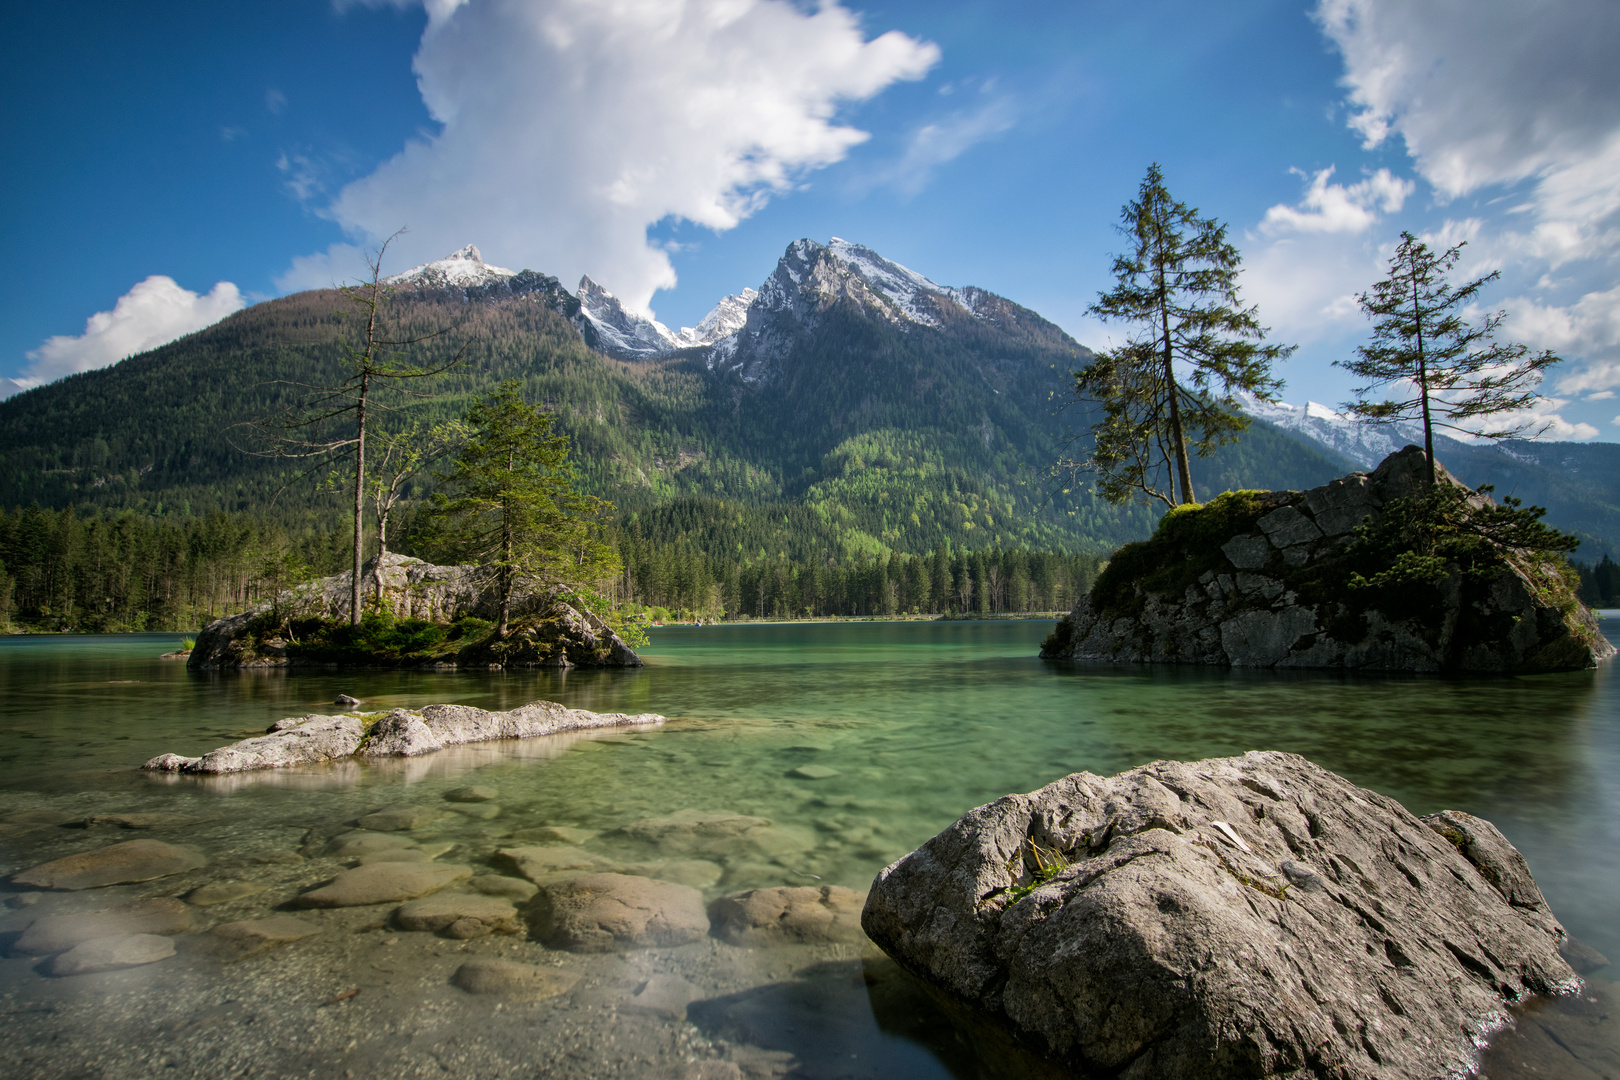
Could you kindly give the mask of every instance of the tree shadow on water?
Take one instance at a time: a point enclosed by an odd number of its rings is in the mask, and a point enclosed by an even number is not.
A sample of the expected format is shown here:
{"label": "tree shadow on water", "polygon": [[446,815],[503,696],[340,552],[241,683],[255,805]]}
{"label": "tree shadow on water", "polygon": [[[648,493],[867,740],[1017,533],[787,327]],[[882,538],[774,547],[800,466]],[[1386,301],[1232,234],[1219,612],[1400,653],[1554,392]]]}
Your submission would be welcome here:
{"label": "tree shadow on water", "polygon": [[709,1037],[793,1056],[788,1076],[810,1080],[1082,1080],[1080,1075],[1057,1066],[1018,1044],[1010,1032],[942,999],[887,958],[819,963],[795,972],[793,979],[690,1004],[687,1017]]}

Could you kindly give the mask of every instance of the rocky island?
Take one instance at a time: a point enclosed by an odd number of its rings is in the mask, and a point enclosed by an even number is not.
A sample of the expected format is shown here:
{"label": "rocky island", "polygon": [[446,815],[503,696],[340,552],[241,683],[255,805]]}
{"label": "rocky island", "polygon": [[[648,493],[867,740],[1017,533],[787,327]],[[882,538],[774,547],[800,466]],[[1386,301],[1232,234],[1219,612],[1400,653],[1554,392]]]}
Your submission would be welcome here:
{"label": "rocky island", "polygon": [[[1242,667],[1338,668],[1440,672],[1532,673],[1583,669],[1616,654],[1576,596],[1567,563],[1482,538],[1464,558],[1432,557],[1427,576],[1390,583],[1382,574],[1392,563],[1415,564],[1369,536],[1393,510],[1412,503],[1425,488],[1428,462],[1422,448],[1411,446],[1390,456],[1371,474],[1355,473],[1308,491],[1239,491],[1168,512],[1152,539],[1123,546],[1041,648],[1046,659],[1193,663]],[[1437,465],[1435,483],[1449,488],[1457,505],[1487,512],[1494,506],[1487,493],[1471,491]]]}
{"label": "rocky island", "polygon": [[1506,1005],[1532,996],[1575,992],[1582,984],[1559,950],[1566,939],[1518,851],[1487,821],[1453,810],[1418,819],[1399,804],[1289,753],[1253,752],[1239,757],[1191,762],[1158,761],[1106,779],[1083,772],[976,809],[877,877],[863,912],[863,929],[897,962],[971,1011],[1004,1023],[1079,1074],[1142,1080],[1165,1078],[1335,1077],[1339,1080],[1420,1080],[1472,1074],[1484,1038],[1509,1022]]}
{"label": "rocky island", "polygon": [[342,573],[300,586],[237,615],[216,620],[202,629],[187,661],[189,667],[203,669],[261,668],[306,665],[467,667],[640,667],[643,661],[611,627],[560,589],[515,595],[512,629],[503,639],[492,632],[498,601],[488,575],[473,566],[440,566],[390,552],[366,565],[362,576],[373,609],[357,632],[333,623],[349,612],[352,574]]}

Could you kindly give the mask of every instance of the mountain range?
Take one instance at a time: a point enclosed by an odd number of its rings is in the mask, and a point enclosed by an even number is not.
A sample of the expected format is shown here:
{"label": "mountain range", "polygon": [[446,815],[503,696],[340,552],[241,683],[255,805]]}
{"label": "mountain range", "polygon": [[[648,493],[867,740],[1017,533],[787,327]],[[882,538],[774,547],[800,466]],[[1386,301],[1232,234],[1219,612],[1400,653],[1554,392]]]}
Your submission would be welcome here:
{"label": "mountain range", "polygon": [[[1022,546],[1102,551],[1147,533],[1156,514],[1145,507],[1113,507],[1054,478],[1050,467],[1091,420],[1083,405],[1068,405],[1069,374],[1090,352],[1041,315],[981,288],[943,286],[856,243],[793,241],[761,285],[724,298],[696,326],[673,330],[628,307],[586,275],[571,293],[554,276],[487,265],[475,245],[393,277],[392,321],[405,332],[448,331],[422,345],[415,359],[430,364],[460,354],[462,363],[419,396],[383,400],[386,418],[453,416],[500,379],[517,378],[530,399],[546,403],[574,443],[583,483],[616,502],[632,526],[743,552],[798,557],[891,550],[921,553],[942,542],[971,549]],[[294,405],[305,387],[341,380],[344,343],[355,331],[341,293],[320,289],[265,301],[167,346],[0,401],[0,504],[96,505],[162,513],[252,509],[288,515],[337,515],[342,499],[301,474],[298,462],[253,455],[249,422]],[[1620,542],[1620,446],[1539,442],[1504,450],[1447,442],[1440,456],[1461,477],[1549,507],[1549,522],[1583,534],[1588,558]],[[1368,432],[1326,408],[1251,404],[1256,421],[1241,441],[1194,465],[1197,489],[1309,487],[1375,462],[1410,433]]]}

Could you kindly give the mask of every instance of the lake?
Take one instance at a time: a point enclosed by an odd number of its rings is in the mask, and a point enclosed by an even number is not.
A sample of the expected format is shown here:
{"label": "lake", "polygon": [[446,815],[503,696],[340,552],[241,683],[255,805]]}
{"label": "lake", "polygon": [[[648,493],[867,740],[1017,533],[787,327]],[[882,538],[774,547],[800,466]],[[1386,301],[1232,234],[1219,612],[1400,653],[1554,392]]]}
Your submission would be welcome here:
{"label": "lake", "polygon": [[[187,845],[206,854],[208,865],[171,878],[73,893],[42,893],[0,884],[0,1010],[7,1018],[0,1073],[15,1077],[260,1076],[854,1077],[956,1078],[1034,1075],[1041,1067],[995,1037],[954,1019],[884,960],[857,944],[748,949],[717,942],[591,956],[550,950],[520,934],[456,940],[391,925],[388,906],[298,912],[319,934],[230,964],[191,945],[212,924],[263,917],[345,866],[324,852],[358,817],[383,808],[422,807],[441,815],[409,836],[423,848],[484,873],[515,833],[554,825],[581,830],[585,850],[620,866],[656,857],[616,831],[635,821],[692,809],[765,817],[804,841],[785,853],[710,852],[694,871],[706,897],[767,885],[831,884],[864,890],[876,872],[977,805],[1082,769],[1105,775],[1159,758],[1193,759],[1267,748],[1297,752],[1422,814],[1453,807],[1490,819],[1523,851],[1554,911],[1575,937],[1620,958],[1620,700],[1613,668],[1555,676],[1462,679],[1042,663],[1034,654],[1050,623],[1010,621],[745,625],[656,629],[641,671],[500,672],[334,671],[199,673],[160,658],[177,635],[0,638],[0,877],[47,860],[141,836]],[[291,715],[328,711],[339,692],[363,699],[367,710],[450,702],[503,710],[541,697],[596,711],[662,712],[666,726],[460,748],[405,761],[205,779],[143,775],[138,764],[166,750],[193,756]],[[241,882],[247,896],[195,910],[177,956],[140,967],[60,978],[10,946],[35,918],[187,892],[213,882]],[[1584,1015],[1579,1001],[1538,1004],[1486,1056],[1491,1078],[1581,1074],[1548,1072],[1547,1024],[1573,1023],[1598,1050],[1563,1037],[1577,1059],[1620,1047],[1620,1019]],[[467,994],[447,981],[461,963],[480,956],[553,966],[575,979],[568,993],[528,1003]],[[81,824],[88,816],[158,814],[153,829]],[[450,803],[444,793],[474,783],[499,792],[490,803]],[[1605,967],[1591,985],[1613,1001]]]}

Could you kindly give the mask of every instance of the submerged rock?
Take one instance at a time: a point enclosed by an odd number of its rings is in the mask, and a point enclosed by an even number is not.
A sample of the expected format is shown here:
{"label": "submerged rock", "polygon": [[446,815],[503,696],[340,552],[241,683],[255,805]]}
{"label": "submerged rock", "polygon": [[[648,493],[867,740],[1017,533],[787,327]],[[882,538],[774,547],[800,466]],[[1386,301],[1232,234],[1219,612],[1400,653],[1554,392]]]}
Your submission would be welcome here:
{"label": "submerged rock", "polygon": [[714,935],[735,945],[756,946],[834,942],[857,943],[863,939],[860,921],[866,894],[838,886],[761,888],[719,898],[709,908]]}
{"label": "submerged rock", "polygon": [[1123,1078],[1317,1076],[1348,1080],[1425,1080],[1470,1072],[1479,1039],[1507,1022],[1506,1003],[1533,995],[1570,992],[1580,984],[1557,950],[1564,935],[1515,849],[1487,822],[1454,812],[1420,820],[1395,803],[1289,753],[1259,752],[1192,763],[1156,762],[1107,779],[1082,772],[979,808],[878,875],[862,915],[866,933],[898,962],[943,991],[1012,1025],[1076,1068]]}
{"label": "submerged rock", "polygon": [[453,789],[445,792],[443,797],[449,801],[457,803],[485,803],[495,801],[499,796],[498,790],[492,787],[481,785],[471,785]]}
{"label": "submerged rock", "polygon": [[815,836],[800,827],[778,825],[768,819],[722,811],[689,810],[665,816],[643,819],[624,827],[621,832],[629,837],[656,845],[670,854],[734,858],[744,855],[776,856],[809,849],[815,845]]}
{"label": "submerged rock", "polygon": [[259,883],[232,881],[224,881],[201,886],[186,895],[186,902],[194,906],[213,906],[244,898],[265,891],[266,886]]}
{"label": "submerged rock", "polygon": [[20,953],[42,955],[63,952],[92,939],[140,934],[153,935],[168,935],[181,933],[192,928],[192,917],[185,904],[172,897],[158,897],[104,910],[72,914],[45,916],[35,920],[18,938],[11,948]]}
{"label": "submerged rock", "polygon": [[447,932],[451,937],[470,938],[493,933],[515,933],[518,929],[516,909],[508,899],[484,894],[441,893],[408,902],[394,912],[394,921],[402,929],[413,931]]}
{"label": "submerged rock", "polygon": [[463,963],[451,977],[451,983],[469,993],[498,996],[521,1001],[539,1000],[567,992],[579,981],[578,974],[553,968],[492,959],[480,959]]}
{"label": "submerged rock", "polygon": [[59,890],[79,890],[118,884],[143,882],[196,869],[206,864],[206,858],[196,851],[154,840],[137,839],[54,860],[17,873],[11,878],[15,883]]}
{"label": "submerged rock", "polygon": [[451,864],[383,862],[358,867],[341,873],[329,883],[300,895],[295,902],[302,907],[347,907],[409,900],[432,893],[452,883],[473,876],[469,866]]}
{"label": "submerged rock", "polygon": [[[1514,549],[1487,546],[1468,572],[1453,562],[1439,581],[1382,587],[1351,584],[1357,574],[1372,579],[1389,564],[1363,563],[1354,534],[1364,520],[1380,522],[1392,501],[1417,496],[1426,486],[1427,458],[1415,445],[1390,456],[1371,474],[1354,473],[1311,491],[1229,492],[1202,506],[1175,508],[1149,541],[1124,546],[1043,646],[1041,655],[1050,659],[1193,663],[1238,666],[1531,673],[1589,668],[1617,651],[1577,599],[1559,564],[1532,560]],[[1479,507],[1490,502],[1438,468],[1437,482],[1466,491],[1465,500]]]}
{"label": "submerged rock", "polygon": [[266,735],[247,739],[194,758],[168,753],[145,762],[145,770],[203,774],[221,774],[326,762],[343,758],[410,756],[428,753],[448,746],[501,739],[521,739],[585,729],[662,724],[666,718],[656,714],[598,714],[540,700],[507,712],[491,712],[467,706],[436,704],[414,712],[398,708],[367,725],[367,718],[359,715],[290,717],[277,721]]}
{"label": "submerged rock", "polygon": [[218,959],[229,962],[260,955],[282,945],[304,939],[320,933],[320,927],[292,916],[280,915],[259,919],[238,921],[218,925],[212,928],[206,936],[202,947]]}
{"label": "submerged rock", "polygon": [[675,946],[701,940],[708,935],[709,923],[700,892],[687,886],[646,878],[609,873],[592,873],[543,883],[535,902],[537,913],[535,928],[541,940],[550,946],[584,952],[604,952],[619,949]]}
{"label": "submerged rock", "polygon": [[85,942],[56,957],[50,968],[51,975],[64,976],[94,973],[144,965],[172,957],[177,952],[172,938],[148,934],[134,934],[96,938]]}

